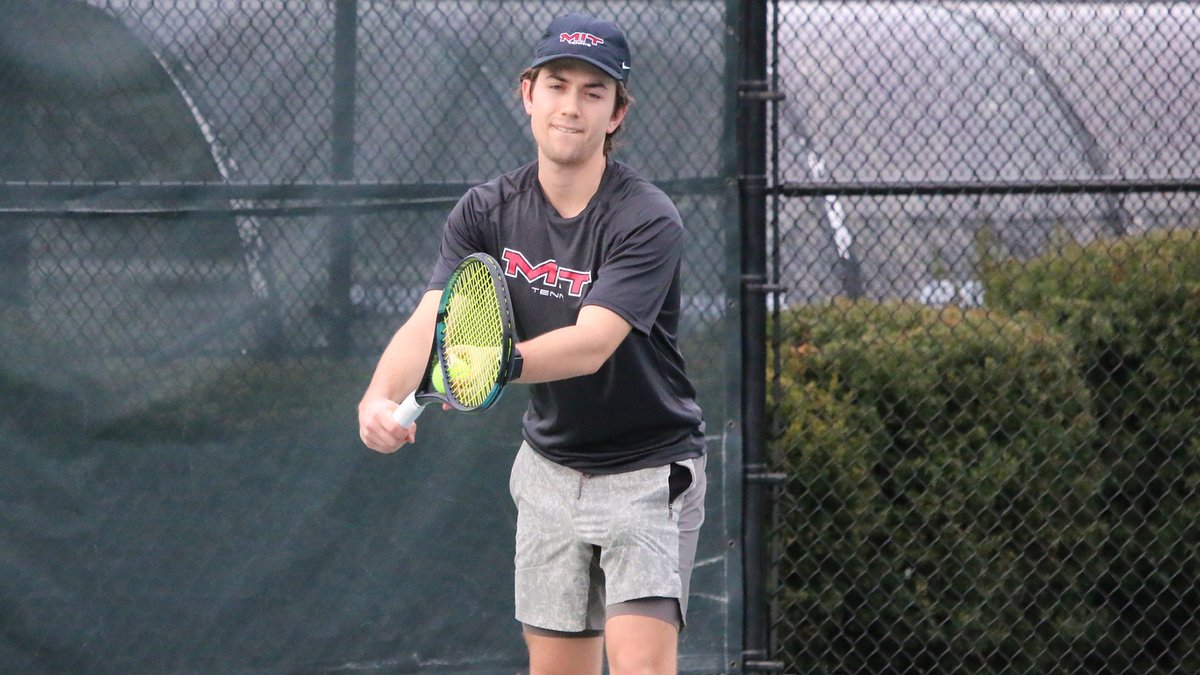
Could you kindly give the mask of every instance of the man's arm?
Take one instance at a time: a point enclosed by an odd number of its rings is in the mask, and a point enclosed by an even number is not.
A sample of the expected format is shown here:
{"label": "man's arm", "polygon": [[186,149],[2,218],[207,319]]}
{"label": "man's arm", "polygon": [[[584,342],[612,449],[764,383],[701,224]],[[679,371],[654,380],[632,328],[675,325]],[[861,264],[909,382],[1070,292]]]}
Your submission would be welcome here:
{"label": "man's arm", "polygon": [[561,380],[594,373],[608,360],[632,329],[630,323],[614,312],[598,305],[585,305],[580,311],[575,324],[554,330],[527,341],[521,342],[518,346],[524,360],[522,375],[516,382],[528,384]]}
{"label": "man's arm", "polygon": [[371,449],[385,453],[394,452],[406,443],[414,442],[415,437],[415,424],[407,428],[401,426],[391,417],[399,402],[417,387],[428,364],[428,357],[432,344],[437,308],[442,291],[427,291],[410,317],[395,334],[382,354],[373,376],[358,406],[361,440]]}
{"label": "man's arm", "polygon": [[[440,291],[429,291],[412,315],[393,337],[380,359],[372,379],[358,406],[361,439],[371,449],[384,453],[390,453],[415,440],[415,426],[403,428],[391,418],[399,400],[407,396],[420,382],[432,342]],[[518,345],[525,362],[522,375],[517,382],[527,384],[560,380],[595,373],[631,331],[631,325],[614,312],[599,306],[589,305],[582,308],[575,324],[552,331]]]}

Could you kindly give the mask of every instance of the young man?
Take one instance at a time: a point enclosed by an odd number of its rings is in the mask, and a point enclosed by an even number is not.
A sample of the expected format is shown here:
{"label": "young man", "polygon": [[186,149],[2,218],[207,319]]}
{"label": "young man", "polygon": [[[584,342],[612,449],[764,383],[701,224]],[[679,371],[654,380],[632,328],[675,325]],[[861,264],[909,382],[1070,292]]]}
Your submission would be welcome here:
{"label": "young man", "polygon": [[404,429],[391,420],[396,404],[417,386],[426,363],[440,291],[453,267],[466,255],[481,251],[498,258],[506,272],[515,313],[522,365],[517,382],[531,385],[531,399],[523,421],[523,439],[510,476],[510,489],[518,510],[516,545],[516,617],[523,625],[533,674],[599,674],[606,655],[611,673],[673,673],[705,495],[703,419],[676,343],[680,306],[681,218],[669,198],[629,168],[606,156],[631,102],[625,87],[633,62],[623,32],[612,23],[574,13],[554,20],[536,47],[532,64],[520,77],[521,95],[537,147],[536,161],[468,191],[449,216],[427,293],[386,349],[359,407],[360,435],[367,447],[389,453],[415,440],[415,425]]}

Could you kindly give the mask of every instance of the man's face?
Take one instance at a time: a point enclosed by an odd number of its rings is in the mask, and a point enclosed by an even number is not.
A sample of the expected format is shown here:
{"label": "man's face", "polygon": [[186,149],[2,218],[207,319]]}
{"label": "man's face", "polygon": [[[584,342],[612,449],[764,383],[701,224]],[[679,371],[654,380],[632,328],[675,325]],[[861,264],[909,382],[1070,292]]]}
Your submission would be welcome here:
{"label": "man's face", "polygon": [[604,137],[619,126],[626,109],[615,110],[616,81],[598,69],[574,59],[562,59],[545,65],[532,85],[528,80],[522,81],[522,92],[526,112],[530,115],[532,132],[539,149],[539,159],[566,167],[579,166],[603,153]]}

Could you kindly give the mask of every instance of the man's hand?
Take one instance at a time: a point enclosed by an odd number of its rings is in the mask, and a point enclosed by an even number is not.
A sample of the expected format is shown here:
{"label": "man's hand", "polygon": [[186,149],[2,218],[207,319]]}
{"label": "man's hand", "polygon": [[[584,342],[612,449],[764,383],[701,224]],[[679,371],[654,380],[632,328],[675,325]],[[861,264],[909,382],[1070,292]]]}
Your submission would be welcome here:
{"label": "man's hand", "polygon": [[405,428],[396,423],[392,416],[398,405],[394,400],[402,399],[417,386],[428,363],[429,346],[432,342],[437,309],[441,291],[427,291],[411,316],[395,334],[384,351],[367,388],[358,406],[360,437],[364,444],[377,452],[390,453],[415,440],[415,424]]}
{"label": "man's hand", "polygon": [[367,447],[381,453],[393,453],[407,443],[413,443],[415,439],[416,423],[404,428],[394,420],[392,415],[398,406],[395,402],[385,398],[376,398],[362,401],[358,407],[360,430],[360,438]]}

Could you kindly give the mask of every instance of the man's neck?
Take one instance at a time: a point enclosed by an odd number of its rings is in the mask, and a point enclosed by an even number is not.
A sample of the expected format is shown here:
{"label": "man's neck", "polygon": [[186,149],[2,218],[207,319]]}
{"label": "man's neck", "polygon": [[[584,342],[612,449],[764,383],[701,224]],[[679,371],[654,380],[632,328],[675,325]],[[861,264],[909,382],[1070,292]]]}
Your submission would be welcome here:
{"label": "man's neck", "polygon": [[568,218],[575,217],[585,209],[599,188],[607,163],[607,157],[602,154],[582,165],[567,167],[548,162],[544,158],[540,158],[538,170],[538,180],[547,199],[561,217]]}

